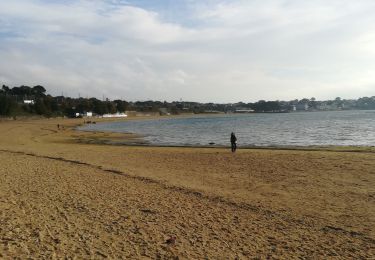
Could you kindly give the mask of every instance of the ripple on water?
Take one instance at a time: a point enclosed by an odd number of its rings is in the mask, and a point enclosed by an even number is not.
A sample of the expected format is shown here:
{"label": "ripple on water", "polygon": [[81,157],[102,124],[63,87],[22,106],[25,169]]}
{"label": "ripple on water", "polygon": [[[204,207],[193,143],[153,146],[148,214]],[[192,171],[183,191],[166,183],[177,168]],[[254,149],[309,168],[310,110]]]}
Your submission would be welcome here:
{"label": "ripple on water", "polygon": [[216,145],[228,145],[230,132],[235,132],[238,139],[238,143],[242,146],[289,146],[332,145],[350,145],[375,146],[375,112],[363,111],[337,111],[335,112],[312,112],[277,114],[230,114],[218,116],[204,116],[189,118],[167,118],[152,120],[115,122],[83,126],[81,130],[124,132],[132,132],[142,135],[150,144],[159,145],[182,145],[191,146],[208,145],[212,142]]}

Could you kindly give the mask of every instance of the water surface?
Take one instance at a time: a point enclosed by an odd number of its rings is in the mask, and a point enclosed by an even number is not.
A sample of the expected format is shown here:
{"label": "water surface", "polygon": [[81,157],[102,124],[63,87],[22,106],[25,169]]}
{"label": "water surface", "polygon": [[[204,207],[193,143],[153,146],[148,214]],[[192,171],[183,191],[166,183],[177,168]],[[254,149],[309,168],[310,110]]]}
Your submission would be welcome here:
{"label": "water surface", "polygon": [[151,145],[205,146],[213,143],[219,146],[228,145],[231,131],[236,133],[239,146],[310,146],[314,145],[321,146],[333,145],[338,146],[375,146],[375,111],[335,111],[333,112],[311,112],[289,113],[239,114],[230,114],[210,116],[200,116],[188,118],[164,118],[149,120],[132,120],[120,122],[103,123],[81,127],[79,130],[121,132],[128,132],[140,134]]}

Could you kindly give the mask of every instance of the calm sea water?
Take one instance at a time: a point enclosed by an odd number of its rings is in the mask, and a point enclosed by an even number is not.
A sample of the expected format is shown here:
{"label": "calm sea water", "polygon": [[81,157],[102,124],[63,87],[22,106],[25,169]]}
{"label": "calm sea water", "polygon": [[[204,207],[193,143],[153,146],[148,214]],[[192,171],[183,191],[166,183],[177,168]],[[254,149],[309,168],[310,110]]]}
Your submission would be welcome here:
{"label": "calm sea water", "polygon": [[232,114],[209,116],[202,116],[190,118],[163,118],[152,120],[148,120],[117,122],[89,125],[79,128],[83,130],[121,132],[128,132],[140,134],[150,145],[167,145],[206,146],[212,143],[219,146],[228,145],[231,131],[235,132],[239,146],[309,146],[314,145],[363,146],[375,146],[375,111],[336,111],[334,112],[311,112],[271,114]]}

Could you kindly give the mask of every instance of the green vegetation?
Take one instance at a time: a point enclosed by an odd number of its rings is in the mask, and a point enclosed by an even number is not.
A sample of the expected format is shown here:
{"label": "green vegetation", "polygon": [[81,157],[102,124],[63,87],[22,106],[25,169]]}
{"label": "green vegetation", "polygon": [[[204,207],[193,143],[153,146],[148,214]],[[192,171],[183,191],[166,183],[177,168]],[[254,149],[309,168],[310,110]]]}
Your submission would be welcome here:
{"label": "green vegetation", "polygon": [[18,116],[39,115],[47,117],[63,116],[74,117],[77,115],[83,115],[87,112],[92,112],[97,115],[101,115],[111,113],[130,111],[145,112],[154,112],[163,114],[196,113],[208,113],[275,112],[304,111],[365,109],[366,110],[375,109],[375,97],[364,97],[357,100],[344,100],[339,97],[333,100],[323,101],[318,101],[314,98],[288,101],[267,101],[263,100],[253,103],[246,103],[242,102],[231,104],[199,103],[197,102],[177,102],[145,101],[129,102],[122,100],[101,100],[94,98],[73,98],[61,96],[52,96],[46,93],[46,89],[42,86],[38,85],[33,87],[23,86],[10,88],[4,84],[0,90],[0,116],[11,117]]}
{"label": "green vegetation", "polygon": [[85,99],[87,98],[74,98],[59,96],[54,97],[46,94],[46,89],[42,86],[37,86],[31,87],[25,86],[9,88],[8,86],[3,85],[0,91],[0,116],[35,115],[40,115],[48,117],[59,116],[65,116],[72,117],[76,116],[76,113],[83,114],[86,112],[93,112],[100,115],[108,113],[124,112],[128,107],[128,102],[119,100],[111,101],[102,101],[95,98]]}

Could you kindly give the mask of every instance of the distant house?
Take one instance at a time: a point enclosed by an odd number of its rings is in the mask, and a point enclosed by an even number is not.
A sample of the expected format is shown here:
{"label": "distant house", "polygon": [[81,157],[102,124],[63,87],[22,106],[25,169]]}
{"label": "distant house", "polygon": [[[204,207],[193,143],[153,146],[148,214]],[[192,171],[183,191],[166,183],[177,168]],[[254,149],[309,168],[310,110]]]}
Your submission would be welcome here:
{"label": "distant house", "polygon": [[92,117],[93,116],[93,112],[86,112],[82,115],[85,117]]}
{"label": "distant house", "polygon": [[307,103],[303,103],[295,105],[295,108],[292,110],[297,111],[306,111],[310,108],[309,107]]}
{"label": "distant house", "polygon": [[160,115],[170,115],[170,114],[167,109],[168,108],[159,108],[159,111]]}
{"label": "distant house", "polygon": [[251,113],[256,112],[252,109],[245,108],[239,107],[237,108],[235,108],[234,113]]}
{"label": "distant house", "polygon": [[319,110],[328,111],[333,110],[337,110],[338,108],[336,104],[332,103],[333,104],[328,104],[327,102],[323,102],[316,108]]}
{"label": "distant house", "polygon": [[91,117],[93,116],[93,112],[83,112],[85,113],[74,112],[72,116],[78,118],[87,117]]}
{"label": "distant house", "polygon": [[35,103],[34,100],[24,100],[24,102],[23,100],[24,104],[34,104]]}
{"label": "distant house", "polygon": [[127,114],[123,113],[117,113],[113,114],[103,114],[102,117],[105,118],[120,118],[127,117]]}

